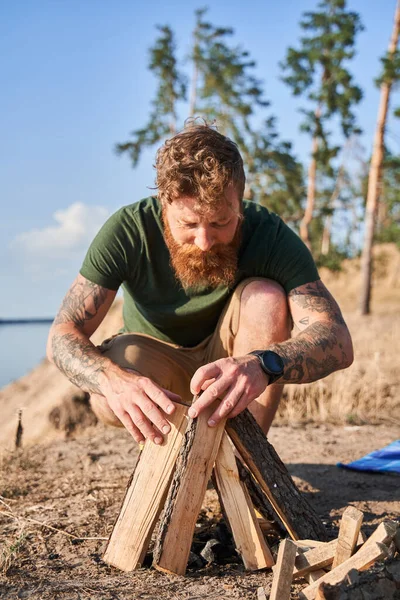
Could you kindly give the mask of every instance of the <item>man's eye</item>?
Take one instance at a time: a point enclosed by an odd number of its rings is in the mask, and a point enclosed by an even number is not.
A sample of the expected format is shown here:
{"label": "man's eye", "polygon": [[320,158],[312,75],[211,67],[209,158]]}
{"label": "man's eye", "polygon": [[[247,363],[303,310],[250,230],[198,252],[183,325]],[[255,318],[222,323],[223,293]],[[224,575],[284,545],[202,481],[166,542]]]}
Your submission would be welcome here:
{"label": "man's eye", "polygon": [[226,227],[230,222],[230,219],[229,221],[222,223],[213,223],[211,224],[213,227],[220,228]]}

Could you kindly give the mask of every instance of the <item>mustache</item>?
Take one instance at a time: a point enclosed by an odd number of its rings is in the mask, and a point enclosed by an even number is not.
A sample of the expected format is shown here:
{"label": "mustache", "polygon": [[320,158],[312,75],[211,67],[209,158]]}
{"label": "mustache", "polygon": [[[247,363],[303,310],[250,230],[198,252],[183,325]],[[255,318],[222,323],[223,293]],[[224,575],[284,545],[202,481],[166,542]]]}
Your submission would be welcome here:
{"label": "mustache", "polygon": [[185,289],[205,286],[209,286],[213,288],[223,285],[230,287],[234,285],[236,277],[238,261],[238,251],[241,239],[241,228],[239,224],[233,240],[228,244],[219,243],[214,245],[208,250],[204,251],[192,244],[178,244],[172,235],[168,223],[165,218],[164,223],[164,238],[170,253],[170,261],[176,276]]}

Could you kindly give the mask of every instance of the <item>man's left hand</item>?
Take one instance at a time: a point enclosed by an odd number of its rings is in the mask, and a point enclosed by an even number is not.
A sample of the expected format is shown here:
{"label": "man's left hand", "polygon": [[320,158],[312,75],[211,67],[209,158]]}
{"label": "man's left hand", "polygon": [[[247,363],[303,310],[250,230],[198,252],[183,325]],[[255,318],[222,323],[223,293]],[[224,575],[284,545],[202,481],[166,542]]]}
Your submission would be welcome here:
{"label": "man's left hand", "polygon": [[197,417],[205,407],[211,405],[216,399],[221,398],[220,404],[208,421],[208,426],[216,426],[222,419],[235,417],[241,412],[264,391],[268,384],[268,375],[262,371],[258,357],[251,355],[240,357],[232,357],[220,359],[199,368],[195,373],[191,381],[191,392],[195,395],[201,394],[188,411],[189,416],[193,418]]}

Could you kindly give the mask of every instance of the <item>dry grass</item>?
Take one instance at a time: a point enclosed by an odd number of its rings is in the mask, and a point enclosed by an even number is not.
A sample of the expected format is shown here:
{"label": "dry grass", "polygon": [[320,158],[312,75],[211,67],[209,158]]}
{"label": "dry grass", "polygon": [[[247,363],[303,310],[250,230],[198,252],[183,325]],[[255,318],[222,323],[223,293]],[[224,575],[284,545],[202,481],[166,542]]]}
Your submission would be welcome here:
{"label": "dry grass", "polygon": [[322,277],[345,311],[345,317],[353,338],[355,357],[354,363],[349,369],[335,373],[324,379],[311,384],[286,386],[283,400],[276,419],[276,424],[304,422],[359,423],[373,423],[388,422],[400,424],[400,280],[398,276],[400,264],[400,254],[394,246],[386,245],[379,249],[374,279],[373,310],[370,316],[362,317],[356,313],[357,302],[360,286],[359,265],[358,261],[348,261],[343,272],[337,275],[322,272]]}

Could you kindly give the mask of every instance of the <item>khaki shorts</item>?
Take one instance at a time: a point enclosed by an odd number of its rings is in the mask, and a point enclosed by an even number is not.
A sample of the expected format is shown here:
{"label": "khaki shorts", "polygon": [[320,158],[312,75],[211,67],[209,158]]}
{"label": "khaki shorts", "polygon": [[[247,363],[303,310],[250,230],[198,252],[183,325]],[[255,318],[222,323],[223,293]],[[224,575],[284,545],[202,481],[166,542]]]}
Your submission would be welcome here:
{"label": "khaki shorts", "polygon": [[233,355],[234,340],[239,328],[241,301],[241,296],[244,288],[250,283],[261,278],[250,278],[241,282],[234,291],[219,319],[215,332],[196,346],[188,348],[165,342],[145,334],[130,333],[117,335],[104,341],[99,348],[108,357],[123,368],[130,368],[148,377],[162,387],[179,394],[184,402],[191,404],[190,381],[196,370],[201,366],[222,358]]}

